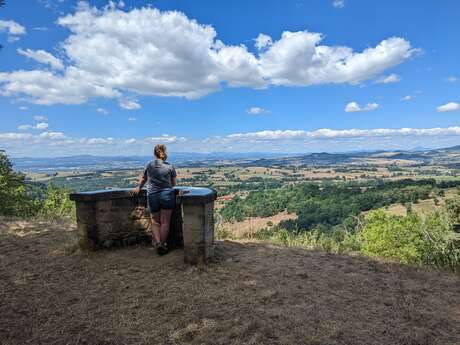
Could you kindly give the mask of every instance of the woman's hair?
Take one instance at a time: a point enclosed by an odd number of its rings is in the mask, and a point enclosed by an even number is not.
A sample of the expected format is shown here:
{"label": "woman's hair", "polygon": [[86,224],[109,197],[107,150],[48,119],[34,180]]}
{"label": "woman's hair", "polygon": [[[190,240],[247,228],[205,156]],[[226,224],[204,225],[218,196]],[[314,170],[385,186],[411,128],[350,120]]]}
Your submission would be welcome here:
{"label": "woman's hair", "polygon": [[154,153],[156,157],[164,161],[167,159],[166,146],[162,144],[157,144],[154,148]]}

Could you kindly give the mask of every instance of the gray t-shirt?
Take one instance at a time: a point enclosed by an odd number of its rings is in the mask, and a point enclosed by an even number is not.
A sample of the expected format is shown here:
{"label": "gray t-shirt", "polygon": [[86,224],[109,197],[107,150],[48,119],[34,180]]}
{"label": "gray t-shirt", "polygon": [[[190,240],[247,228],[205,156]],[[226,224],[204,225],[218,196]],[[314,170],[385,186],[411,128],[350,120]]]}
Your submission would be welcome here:
{"label": "gray t-shirt", "polygon": [[159,159],[155,159],[147,164],[143,172],[144,178],[147,182],[146,183],[147,193],[150,194],[158,192],[164,189],[172,188],[172,178],[176,177],[176,172],[174,166],[165,161]]}

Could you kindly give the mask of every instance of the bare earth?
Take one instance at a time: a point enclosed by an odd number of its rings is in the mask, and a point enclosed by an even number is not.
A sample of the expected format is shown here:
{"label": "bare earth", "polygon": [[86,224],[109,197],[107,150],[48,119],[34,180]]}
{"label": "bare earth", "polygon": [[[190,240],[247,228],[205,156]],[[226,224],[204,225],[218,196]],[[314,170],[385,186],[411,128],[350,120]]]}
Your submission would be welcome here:
{"label": "bare earth", "polygon": [[259,243],[218,242],[216,261],[206,267],[196,268],[182,264],[182,251],[177,250],[164,257],[158,257],[146,246],[90,253],[80,252],[74,245],[75,231],[72,226],[62,224],[15,222],[0,219],[0,344],[98,344],[321,344],[436,345],[460,344],[460,275],[381,262],[360,257],[332,255],[316,251],[275,247]]}

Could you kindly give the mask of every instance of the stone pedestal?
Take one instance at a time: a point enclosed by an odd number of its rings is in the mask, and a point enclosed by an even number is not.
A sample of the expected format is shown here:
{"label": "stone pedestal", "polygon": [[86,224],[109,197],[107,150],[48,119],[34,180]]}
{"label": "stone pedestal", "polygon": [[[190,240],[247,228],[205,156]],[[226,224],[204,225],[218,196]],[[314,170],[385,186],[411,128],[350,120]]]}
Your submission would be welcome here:
{"label": "stone pedestal", "polygon": [[[79,243],[82,248],[95,250],[95,249],[125,246],[150,240],[149,221],[150,216],[146,205],[147,199],[144,190],[137,196],[132,196],[129,189],[114,189],[92,192],[73,193],[70,197],[76,202]],[[214,227],[213,216],[214,201],[216,197],[216,192],[208,188],[186,187],[175,187],[176,195],[176,207],[172,214],[170,233],[168,239],[169,248],[179,248],[184,247],[184,260],[189,263],[195,264],[207,262],[213,254]]]}

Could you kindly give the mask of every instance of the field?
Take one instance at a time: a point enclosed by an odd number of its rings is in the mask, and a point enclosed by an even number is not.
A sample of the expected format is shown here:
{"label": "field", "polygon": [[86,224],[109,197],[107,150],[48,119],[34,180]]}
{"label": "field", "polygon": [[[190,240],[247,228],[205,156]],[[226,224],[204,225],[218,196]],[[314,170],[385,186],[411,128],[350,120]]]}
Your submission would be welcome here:
{"label": "field", "polygon": [[[241,162],[221,161],[204,165],[198,161],[195,166],[188,164],[177,166],[178,184],[183,185],[214,187],[218,193],[218,198],[215,204],[216,211],[220,212],[227,204],[235,198],[245,199],[251,192],[283,188],[309,182],[320,185],[327,184],[354,183],[364,185],[378,181],[395,181],[407,179],[420,180],[433,179],[437,181],[460,181],[460,171],[456,165],[452,166],[437,158],[431,163],[414,159],[413,154],[407,154],[407,157],[390,152],[381,152],[369,156],[347,157],[331,157],[318,154],[313,162],[305,163],[301,160],[291,159],[285,161],[277,159],[245,161]],[[73,170],[38,172],[31,171],[26,174],[27,181],[43,185],[49,183],[75,191],[85,191],[119,187],[123,188],[135,186],[142,169],[89,170],[78,169]],[[247,234],[251,235],[263,229],[297,217],[296,213],[287,214],[284,209],[279,212],[263,216],[252,216],[236,221],[220,220],[218,225],[232,237],[238,237]],[[455,188],[442,196],[430,197],[412,204],[412,209],[418,212],[434,209],[442,205],[444,198],[457,192]],[[406,205],[395,204],[384,207],[387,213],[398,215],[406,215]],[[454,160],[459,157],[450,155],[446,157]]]}
{"label": "field", "polygon": [[458,307],[460,278],[456,274],[354,256],[334,255],[319,251],[278,247],[256,242],[218,241],[216,261],[201,269],[183,265],[183,252],[177,250],[164,257],[159,257],[147,247],[131,247],[117,250],[87,253],[75,248],[76,227],[72,224],[28,221],[0,218],[0,337],[2,345],[37,344],[133,345],[152,344],[239,344],[383,345],[406,344],[455,345],[460,343],[460,311]]}

